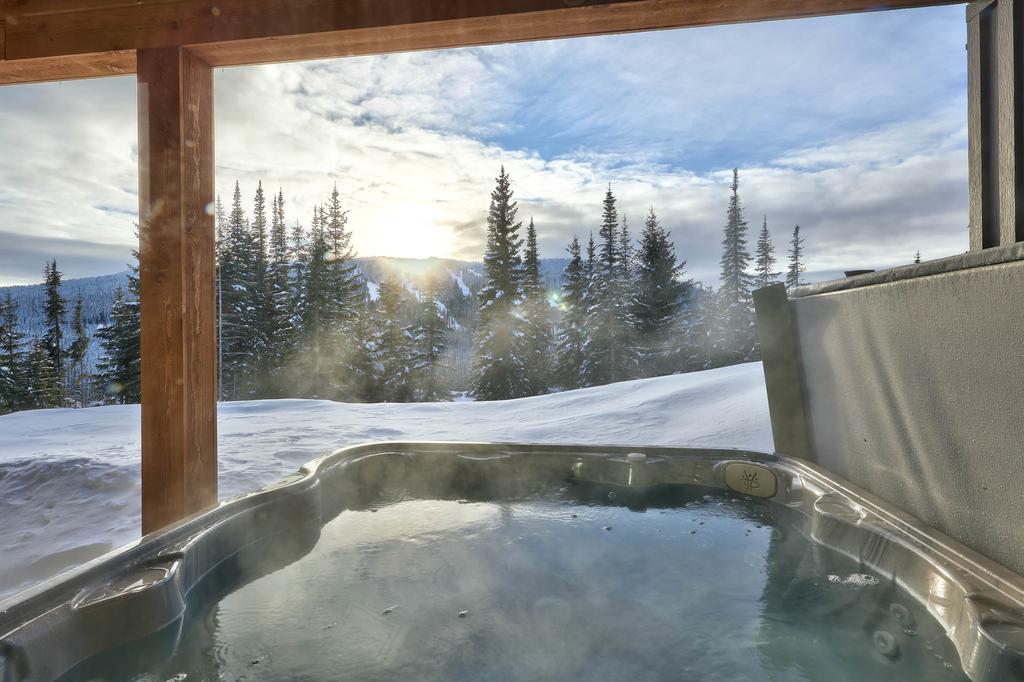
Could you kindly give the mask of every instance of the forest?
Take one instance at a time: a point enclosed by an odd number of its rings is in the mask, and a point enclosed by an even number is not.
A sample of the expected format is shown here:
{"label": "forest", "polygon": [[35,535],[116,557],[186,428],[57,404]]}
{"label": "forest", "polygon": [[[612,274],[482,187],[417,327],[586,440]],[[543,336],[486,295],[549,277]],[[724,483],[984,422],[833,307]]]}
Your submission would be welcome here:
{"label": "forest", "polygon": [[[248,216],[236,181],[229,210],[216,199],[219,398],[225,400],[297,397],[362,402],[449,401],[456,394],[479,400],[507,399],[733,364],[759,358],[751,291],[780,280],[774,246],[765,217],[751,254],[748,225],[739,192],[739,173],[734,169],[723,230],[719,288],[709,288],[689,278],[671,236],[652,207],[635,239],[609,184],[600,208],[598,230],[570,240],[560,282],[554,286],[544,277],[538,245],[538,224],[520,219],[511,176],[501,167],[489,199],[481,286],[471,293],[459,275],[442,270],[424,273],[415,289],[397,271],[384,267],[372,282],[353,247],[349,217],[336,187],[312,212],[308,225],[287,220],[284,191],[267,197],[259,184]],[[28,334],[16,300],[8,293],[0,302],[0,413],[26,409],[136,403],[140,401],[139,283],[136,253],[125,286],[116,288],[104,321],[90,338],[83,320],[84,299],[65,300],[56,259],[44,265],[41,325],[37,333]],[[797,287],[804,269],[803,240],[798,225],[791,232],[784,282]],[[474,308],[456,321],[442,295],[452,274]]]}

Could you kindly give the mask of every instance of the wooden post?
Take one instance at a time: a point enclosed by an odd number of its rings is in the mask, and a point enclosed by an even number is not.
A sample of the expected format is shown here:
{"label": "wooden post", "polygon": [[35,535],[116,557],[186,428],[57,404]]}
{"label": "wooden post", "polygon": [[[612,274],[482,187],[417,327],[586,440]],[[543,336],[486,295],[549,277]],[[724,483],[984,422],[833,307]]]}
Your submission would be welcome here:
{"label": "wooden post", "polygon": [[971,251],[1024,241],[1024,0],[976,0],[967,8],[968,34],[969,216]]}
{"label": "wooden post", "polygon": [[209,66],[182,47],[143,49],[137,52],[140,192],[140,233],[142,444],[142,531],[147,534],[217,503],[215,286],[213,102],[212,72]]}

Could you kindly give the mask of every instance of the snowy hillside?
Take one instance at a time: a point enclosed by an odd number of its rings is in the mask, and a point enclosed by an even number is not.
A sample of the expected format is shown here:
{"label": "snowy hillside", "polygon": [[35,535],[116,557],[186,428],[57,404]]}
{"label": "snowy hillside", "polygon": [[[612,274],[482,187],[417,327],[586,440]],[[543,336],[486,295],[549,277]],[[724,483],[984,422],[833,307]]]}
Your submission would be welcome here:
{"label": "snowy hillside", "polygon": [[[337,447],[375,440],[456,440],[643,445],[722,446],[771,451],[772,440],[761,364],[751,363],[707,371],[630,382],[511,401],[480,403],[352,404],[307,400],[275,400],[222,403],[219,412],[220,491],[222,499],[256,489],[294,470],[303,463]],[[43,410],[0,416],[0,589],[1,597],[134,539],[139,535],[139,406],[112,406],[99,408]]]}
{"label": "snowy hillside", "polygon": [[[93,340],[97,328],[108,323],[110,309],[114,299],[115,290],[119,287],[127,289],[129,272],[125,271],[99,276],[64,280],[60,291],[66,302],[66,315],[64,329],[70,339],[71,334],[72,312],[77,297],[81,294],[83,301],[83,318],[87,335]],[[19,327],[28,340],[43,334],[45,325],[44,310],[45,289],[42,284],[0,287],[0,300],[10,293],[18,308]],[[97,339],[90,343],[86,358],[86,368],[90,370],[94,367],[102,352]]]}
{"label": "snowy hillside", "polygon": [[[450,369],[452,385],[458,388],[463,387],[468,379],[471,359],[472,336],[476,323],[476,295],[483,283],[483,265],[477,262],[434,258],[421,259],[386,257],[359,257],[354,261],[366,287],[366,297],[376,300],[380,282],[388,277],[397,277],[413,297],[426,290],[428,280],[435,278],[442,282],[440,299],[451,334],[448,340],[448,355],[445,363]],[[98,326],[107,324],[116,287],[127,288],[127,270],[109,275],[63,280],[60,292],[67,302],[66,329],[70,330],[72,308],[78,295],[83,297],[86,330],[91,340],[86,362],[87,371],[92,371],[103,350],[94,335]],[[42,284],[0,287],[0,299],[10,292],[18,307],[20,330],[30,339],[43,333],[44,321],[43,309],[45,292]],[[541,259],[541,275],[549,291],[557,291],[561,286],[562,273],[568,260],[564,258]],[[411,307],[404,322],[411,322],[417,310]]]}

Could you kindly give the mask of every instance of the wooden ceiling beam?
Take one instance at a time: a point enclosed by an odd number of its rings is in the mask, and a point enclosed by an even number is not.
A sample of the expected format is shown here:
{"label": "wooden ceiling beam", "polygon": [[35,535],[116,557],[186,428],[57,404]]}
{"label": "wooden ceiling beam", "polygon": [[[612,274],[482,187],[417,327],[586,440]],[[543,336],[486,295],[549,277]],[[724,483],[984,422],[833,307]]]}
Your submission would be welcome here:
{"label": "wooden ceiling beam", "polygon": [[613,33],[782,19],[960,3],[953,0],[791,0],[0,0],[0,84],[134,73],[134,50],[185,45],[212,66],[226,66]]}

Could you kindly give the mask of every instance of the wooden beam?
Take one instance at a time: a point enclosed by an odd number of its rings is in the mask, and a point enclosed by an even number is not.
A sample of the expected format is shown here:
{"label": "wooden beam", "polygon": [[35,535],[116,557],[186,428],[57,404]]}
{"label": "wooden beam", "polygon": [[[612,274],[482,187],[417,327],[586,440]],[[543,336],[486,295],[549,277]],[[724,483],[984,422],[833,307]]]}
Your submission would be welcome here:
{"label": "wooden beam", "polygon": [[142,529],[146,534],[217,503],[216,421],[216,380],[214,223],[211,208],[214,197],[213,88],[211,68],[186,49],[174,47],[138,51],[140,239],[142,396]]}
{"label": "wooden beam", "polygon": [[[189,47],[213,66],[225,66],[540,39],[804,17],[949,4],[957,0],[893,0],[883,4],[875,0],[219,0],[65,0],[2,0],[8,20],[6,58],[8,62],[180,45]],[[0,83],[5,82],[4,66],[0,64]],[[67,77],[82,77],[70,68]]]}
{"label": "wooden beam", "polygon": [[1024,0],[979,0],[968,6],[968,87],[970,249],[977,250],[1024,241]]}
{"label": "wooden beam", "polygon": [[93,54],[11,61],[0,61],[0,85],[83,79],[103,77],[133,75],[136,71],[136,57],[134,49],[127,51],[97,53]]}

